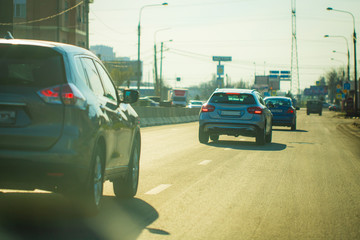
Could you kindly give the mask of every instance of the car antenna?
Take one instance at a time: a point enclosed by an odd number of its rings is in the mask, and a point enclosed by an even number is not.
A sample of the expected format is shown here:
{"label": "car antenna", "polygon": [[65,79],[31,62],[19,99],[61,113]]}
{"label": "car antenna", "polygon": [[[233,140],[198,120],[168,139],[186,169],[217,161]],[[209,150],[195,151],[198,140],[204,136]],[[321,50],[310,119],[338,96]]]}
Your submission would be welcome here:
{"label": "car antenna", "polygon": [[13,34],[12,36],[11,32],[7,31],[7,33],[4,37],[4,39],[14,39]]}

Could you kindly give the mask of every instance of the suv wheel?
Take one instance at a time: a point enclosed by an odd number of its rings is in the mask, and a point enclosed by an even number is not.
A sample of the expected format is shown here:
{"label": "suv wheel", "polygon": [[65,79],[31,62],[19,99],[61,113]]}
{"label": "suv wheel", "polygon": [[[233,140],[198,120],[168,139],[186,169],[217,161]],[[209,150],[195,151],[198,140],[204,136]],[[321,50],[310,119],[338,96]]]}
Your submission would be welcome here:
{"label": "suv wheel", "polygon": [[210,135],[210,139],[213,141],[218,141],[219,139],[219,135],[215,134],[211,134],[213,135]]}
{"label": "suv wheel", "polygon": [[104,177],[103,175],[104,171],[103,166],[103,155],[100,147],[97,147],[94,157],[93,164],[93,169],[90,181],[90,189],[89,196],[90,204],[92,204],[95,209],[98,210],[100,206],[101,201],[103,192],[103,181]]}
{"label": "suv wheel", "polygon": [[291,126],[291,131],[295,131],[296,129],[296,120]]}
{"label": "suv wheel", "polygon": [[257,145],[264,145],[265,143],[265,133],[266,125],[263,129],[259,129],[256,137],[256,141]]}
{"label": "suv wheel", "polygon": [[271,143],[272,139],[272,125],[270,131],[270,132],[267,136],[266,134],[265,141],[267,143]]}
{"label": "suv wheel", "polygon": [[206,132],[200,127],[199,130],[199,142],[202,143],[208,143],[209,138],[209,134]]}
{"label": "suv wheel", "polygon": [[121,198],[131,198],[135,196],[137,192],[139,179],[139,170],[140,150],[138,142],[139,141],[135,141],[131,156],[131,159],[128,166],[128,173],[125,179],[126,180],[121,179],[117,179],[113,181],[113,189],[116,196],[116,197]]}
{"label": "suv wheel", "polygon": [[104,153],[101,147],[97,146],[93,154],[91,166],[89,179],[85,186],[81,186],[70,189],[65,189],[61,191],[64,195],[70,199],[78,206],[85,210],[84,214],[87,216],[92,216],[97,214],[100,209],[103,192],[104,170]]}

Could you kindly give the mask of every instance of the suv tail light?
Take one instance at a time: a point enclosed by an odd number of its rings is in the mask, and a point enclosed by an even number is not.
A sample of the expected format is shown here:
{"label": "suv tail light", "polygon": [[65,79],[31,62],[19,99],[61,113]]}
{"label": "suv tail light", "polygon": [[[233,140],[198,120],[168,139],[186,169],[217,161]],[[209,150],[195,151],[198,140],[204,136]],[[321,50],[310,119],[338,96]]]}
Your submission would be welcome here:
{"label": "suv tail light", "polygon": [[204,104],[201,109],[201,112],[213,112],[215,110],[215,106],[206,104]]}
{"label": "suv tail light", "polygon": [[247,109],[248,113],[255,114],[262,114],[263,109],[260,107],[250,107],[248,108]]}
{"label": "suv tail light", "polygon": [[84,97],[80,91],[74,84],[70,83],[68,84],[59,85],[39,90],[37,93],[46,103],[55,104],[74,105],[81,107],[83,107],[86,101],[85,97]]}
{"label": "suv tail light", "polygon": [[293,114],[294,113],[294,109],[290,107],[289,107],[287,111],[287,113],[289,113]]}

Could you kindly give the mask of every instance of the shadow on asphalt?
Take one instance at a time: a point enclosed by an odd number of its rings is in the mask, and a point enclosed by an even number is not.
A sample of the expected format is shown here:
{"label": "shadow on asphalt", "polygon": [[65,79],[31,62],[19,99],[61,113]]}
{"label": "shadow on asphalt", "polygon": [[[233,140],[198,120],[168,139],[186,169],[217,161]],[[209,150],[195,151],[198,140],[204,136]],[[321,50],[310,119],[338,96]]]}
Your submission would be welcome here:
{"label": "shadow on asphalt", "polygon": [[303,130],[299,129],[293,131],[289,128],[274,128],[271,130],[275,131],[279,131],[290,132],[295,132],[293,133],[300,132],[308,132],[307,130]]}
{"label": "shadow on asphalt", "polygon": [[105,196],[101,211],[95,216],[89,217],[82,206],[74,204],[59,194],[47,193],[0,193],[0,239],[4,240],[23,239],[54,239],[99,240],[124,239],[135,240],[139,235],[145,229],[154,234],[165,235],[171,234],[161,229],[147,229],[147,226],[156,220],[159,216],[157,211],[151,206],[140,199],[118,200],[112,196]]}
{"label": "shadow on asphalt", "polygon": [[239,150],[264,151],[281,151],[286,149],[287,145],[278,143],[274,143],[266,144],[262,146],[257,145],[255,142],[243,141],[227,141],[229,140],[224,141],[218,140],[220,141],[210,142],[207,145],[215,147],[223,148],[227,148]]}

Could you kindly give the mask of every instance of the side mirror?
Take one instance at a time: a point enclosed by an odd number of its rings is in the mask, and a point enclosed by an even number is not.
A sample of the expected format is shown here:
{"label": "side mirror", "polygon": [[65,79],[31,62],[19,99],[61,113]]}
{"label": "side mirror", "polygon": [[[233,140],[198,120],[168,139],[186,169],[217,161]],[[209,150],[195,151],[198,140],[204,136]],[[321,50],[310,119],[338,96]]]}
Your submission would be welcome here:
{"label": "side mirror", "polygon": [[300,107],[296,107],[296,110],[300,110]]}
{"label": "side mirror", "polygon": [[120,102],[127,103],[136,103],[134,102],[138,101],[139,97],[139,92],[135,90],[134,90],[127,89],[122,91],[122,94],[120,92],[119,96],[120,94],[123,96],[121,97],[120,98]]}

